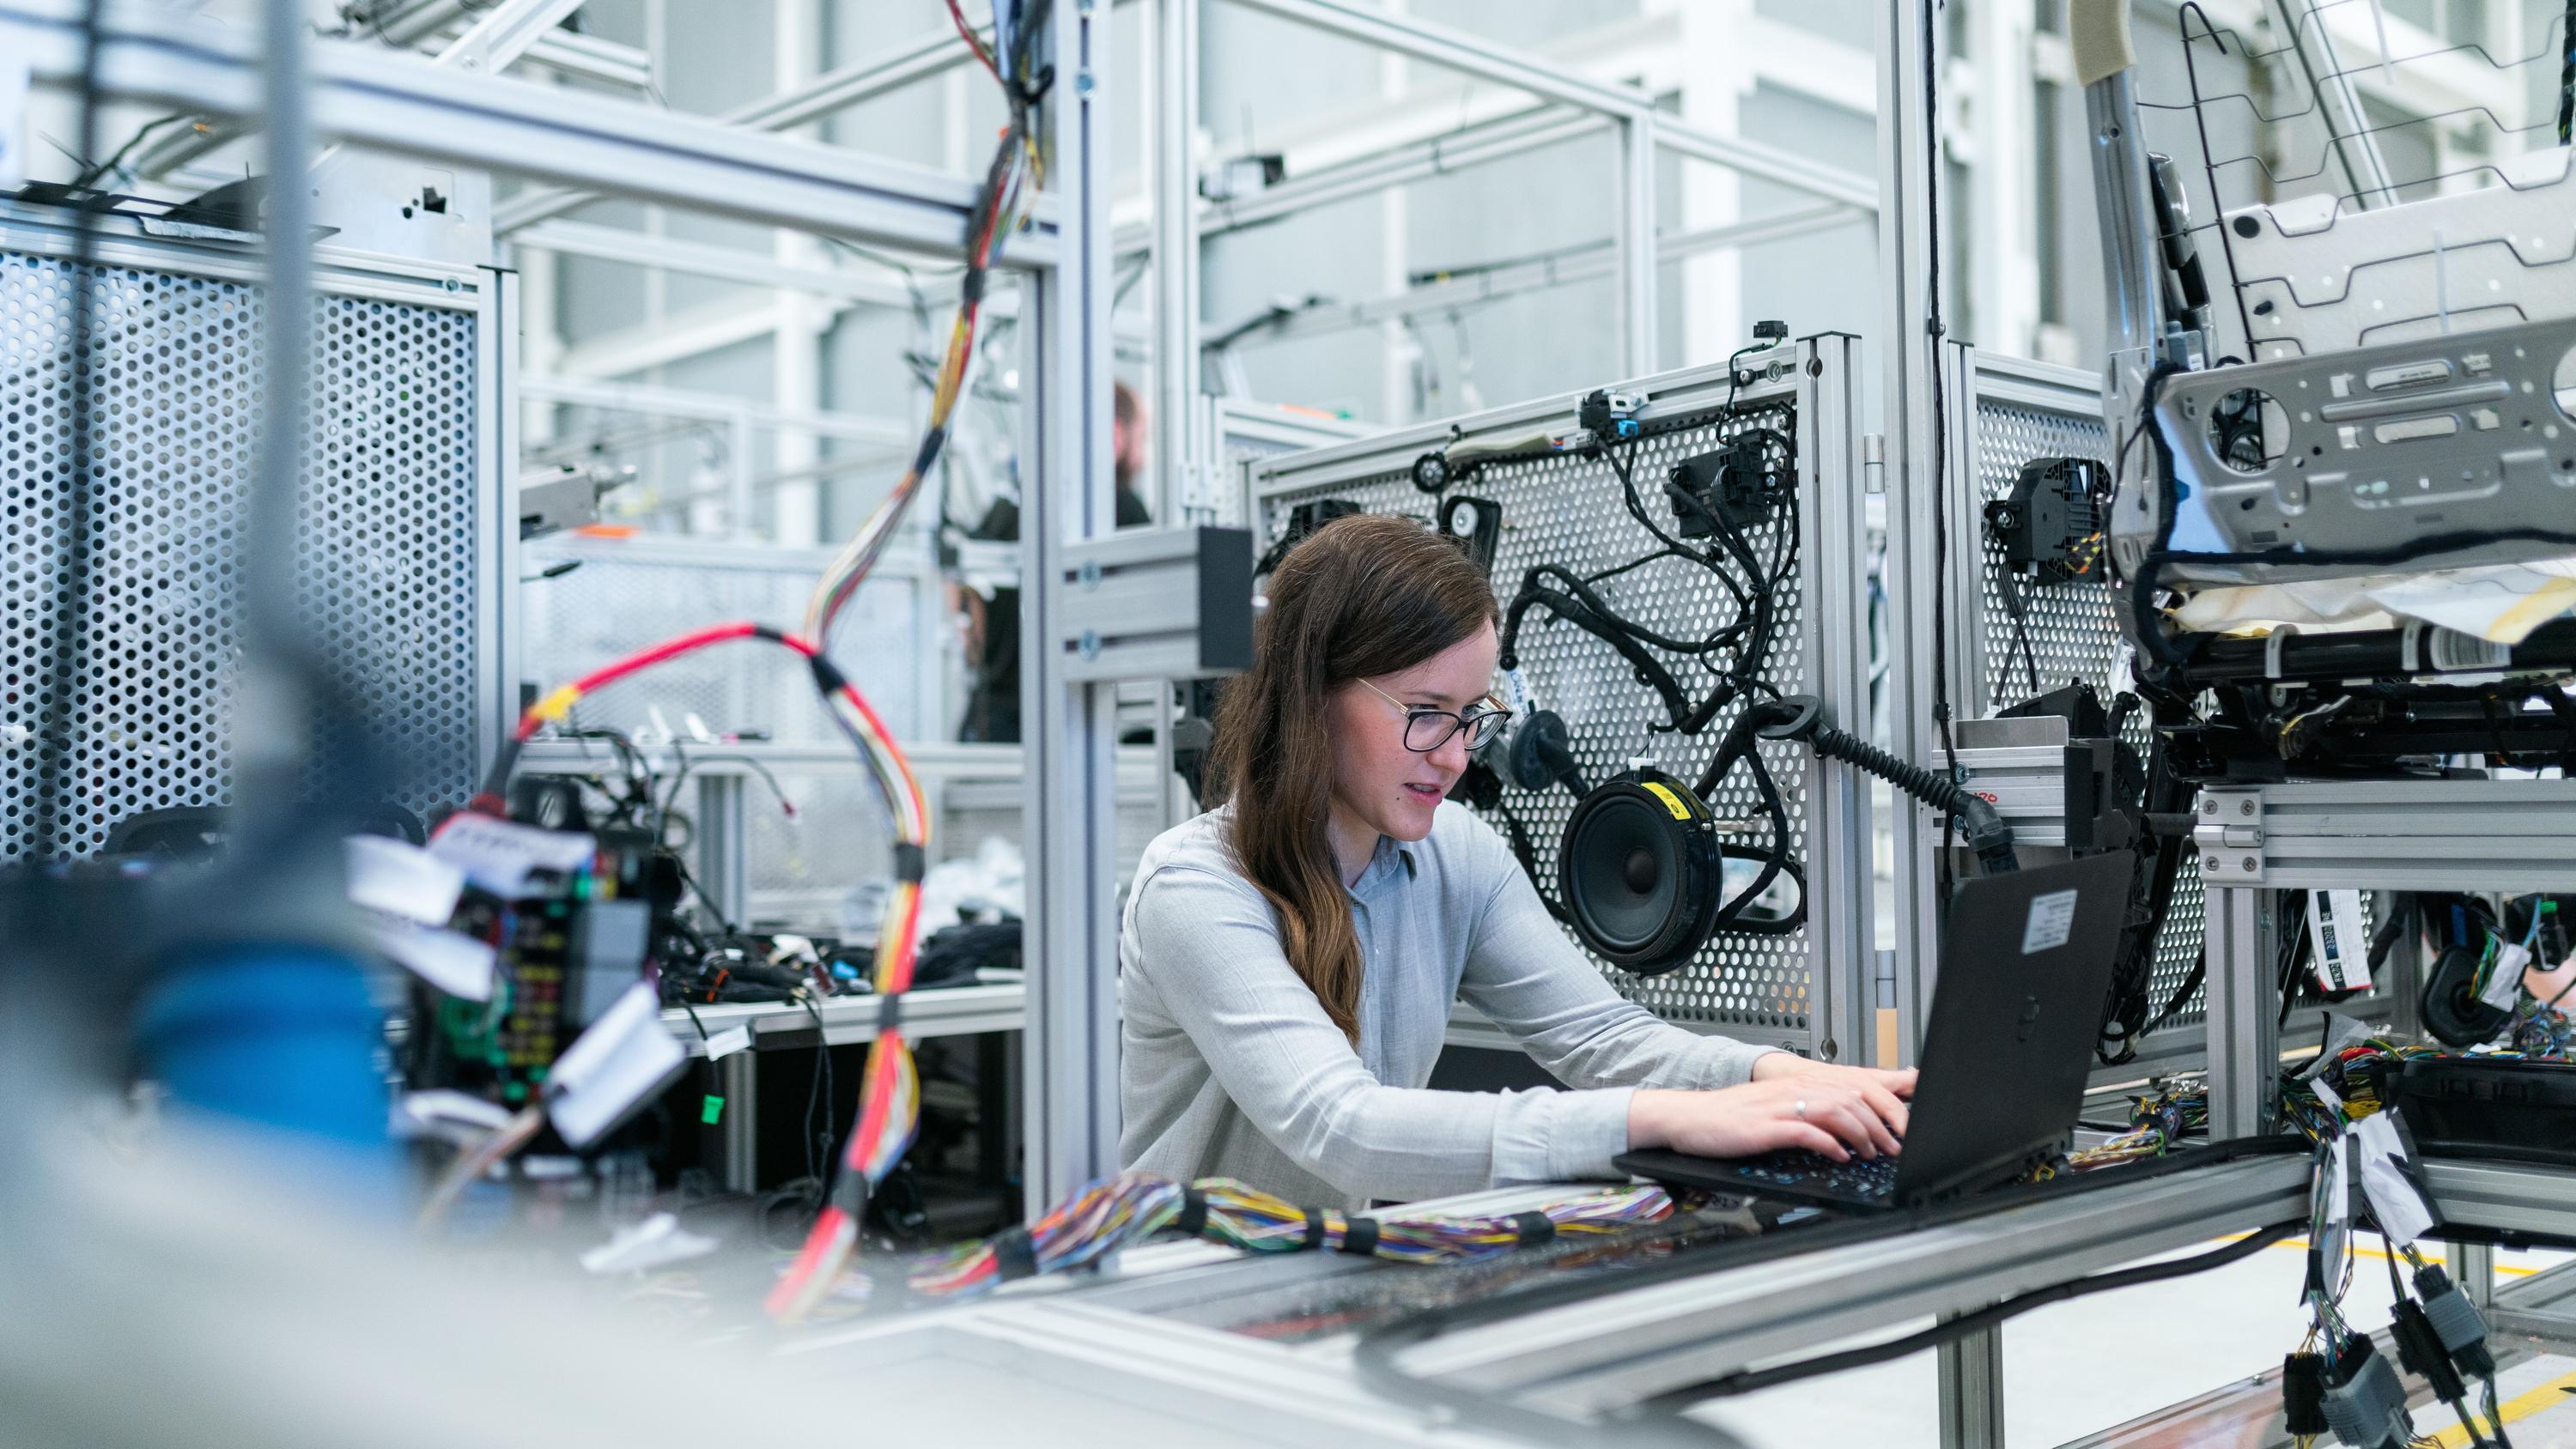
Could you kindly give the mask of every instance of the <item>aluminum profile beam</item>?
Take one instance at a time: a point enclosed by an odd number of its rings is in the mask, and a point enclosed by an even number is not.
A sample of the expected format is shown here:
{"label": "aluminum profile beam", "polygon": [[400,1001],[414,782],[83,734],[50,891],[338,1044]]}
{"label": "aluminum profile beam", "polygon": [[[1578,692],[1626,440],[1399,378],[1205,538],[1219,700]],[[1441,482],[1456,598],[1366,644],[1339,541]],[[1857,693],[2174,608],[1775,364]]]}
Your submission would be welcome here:
{"label": "aluminum profile beam", "polygon": [[[643,234],[628,229],[557,220],[530,227],[509,239],[517,247],[708,277],[753,286],[770,286],[872,306],[909,308],[915,293],[900,282],[835,268],[804,267],[782,262],[764,253]],[[923,288],[925,297],[940,297],[937,288]]]}
{"label": "aluminum profile beam", "polygon": [[2046,1199],[1880,1239],[1649,1284],[1447,1335],[1406,1352],[1406,1369],[1457,1387],[1511,1395],[1518,1404],[1579,1420],[1690,1383],[1912,1319],[1960,1314],[2024,1292],[2211,1239],[2305,1217],[2311,1167],[2305,1155],[2288,1154],[2227,1163],[2052,1200]]}
{"label": "aluminum profile beam", "polygon": [[1757,143],[1707,133],[1659,110],[1653,97],[1632,86],[1608,84],[1575,76],[1515,49],[1457,31],[1340,0],[1234,0],[1244,7],[1622,121],[1642,120],[1651,125],[1657,145],[1806,193],[1862,207],[1875,207],[1878,188],[1870,179]]}
{"label": "aluminum profile beam", "polygon": [[1252,664],[1254,551],[1251,532],[1238,528],[1202,527],[1125,533],[1067,549],[1056,566],[1065,601],[1053,629],[1053,645],[1068,679],[1087,682],[1208,677],[1247,669]]}
{"label": "aluminum profile beam", "polygon": [[899,419],[782,410],[720,395],[653,385],[528,376],[520,380],[520,394],[528,400],[656,415],[724,421],[740,420],[752,427],[805,433],[907,451],[917,443],[917,431]]}
{"label": "aluminum profile beam", "polygon": [[1022,486],[1022,546],[1021,698],[1027,782],[1023,811],[1023,846],[1041,867],[1029,876],[1025,936],[1032,971],[1024,1045],[1026,1069],[1024,1192],[1032,1219],[1081,1184],[1117,1169],[1119,1125],[1115,792],[1116,690],[1068,676],[1067,657],[1051,646],[1068,603],[1065,566],[1075,551],[1112,533],[1115,519],[1110,424],[1113,355],[1108,238],[1112,160],[1104,98],[1113,91],[1116,55],[1104,6],[1057,6],[1036,57],[1057,76],[1047,98],[1048,175],[1067,227],[1084,241],[1061,268],[1032,275],[1018,330],[1025,350],[1023,374],[1041,380],[1024,417],[1020,457],[1034,468]]}
{"label": "aluminum profile beam", "polygon": [[[432,63],[495,73],[549,41],[553,31],[583,0],[508,0],[493,6],[469,8],[459,0],[434,0],[383,24],[385,39],[408,47],[451,23],[472,16],[474,21],[460,36],[436,53]],[[238,128],[191,128],[150,145],[136,164],[136,175],[156,179],[207,154],[244,133]],[[608,55],[594,46],[590,48],[549,48],[549,58],[575,73],[597,74]],[[632,82],[638,90],[650,82],[649,56],[641,79]],[[609,75],[622,81],[628,73],[617,69]]]}
{"label": "aluminum profile beam", "polygon": [[[745,220],[953,258],[960,256],[979,183],[924,168],[758,135],[636,103],[571,93],[502,78],[434,69],[418,58],[332,45],[315,49],[309,71],[316,134],[389,153],[484,167]],[[260,109],[261,56],[254,37],[154,8],[117,4],[104,16],[99,74],[103,93],[215,117],[248,118]],[[82,5],[72,0],[0,0],[0,52],[26,59],[35,77],[51,85],[77,84],[82,50]],[[1007,241],[999,264],[1014,267],[1053,265],[1058,251],[1055,198],[1039,196],[1030,228]]]}
{"label": "aluminum profile beam", "polygon": [[[942,27],[867,59],[827,72],[792,90],[749,103],[718,116],[717,123],[751,132],[788,131],[939,75],[969,61],[969,53],[953,28]],[[495,208],[494,229],[501,236],[564,214],[596,198],[576,188],[548,188],[520,193]],[[989,25],[977,32],[989,42]]]}
{"label": "aluminum profile beam", "polygon": [[[1620,276],[1619,243],[1605,240],[1575,252],[1439,281],[1370,299],[1305,311],[1237,340],[1235,347],[1361,328],[1400,318],[1442,313],[1556,286]],[[1758,245],[1870,220],[1868,213],[1839,203],[1828,203],[1760,218],[1661,237],[1656,243],[1659,261],[1667,263],[1708,250]]]}
{"label": "aluminum profile beam", "polygon": [[2300,782],[2202,790],[2198,839],[2202,878],[2213,886],[2541,892],[2563,889],[2576,878],[2576,781],[2519,779]]}

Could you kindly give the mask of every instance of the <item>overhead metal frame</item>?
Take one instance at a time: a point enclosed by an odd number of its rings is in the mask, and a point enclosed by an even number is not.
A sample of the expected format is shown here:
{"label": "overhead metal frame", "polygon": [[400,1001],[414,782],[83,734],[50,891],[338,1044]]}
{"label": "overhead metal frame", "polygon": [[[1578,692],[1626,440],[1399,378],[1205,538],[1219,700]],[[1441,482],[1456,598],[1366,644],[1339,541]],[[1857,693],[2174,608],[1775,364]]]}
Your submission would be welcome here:
{"label": "overhead metal frame", "polygon": [[[962,256],[978,181],[782,139],[630,103],[433,67],[420,57],[328,45],[312,47],[308,99],[317,138],[533,176],[550,182],[951,259]],[[1036,723],[1028,753],[1028,838],[1043,866],[1032,878],[1027,954],[1043,964],[1030,989],[1028,1196],[1040,1206],[1115,1165],[1114,845],[1112,695],[1104,685],[1068,682],[1062,657],[1032,646],[1023,661]],[[1067,548],[1111,528],[1105,118],[1109,74],[1103,10],[1060,8],[1041,51],[1060,79],[1043,104],[1054,154],[1050,192],[1035,199],[1030,225],[1003,245],[995,265],[1023,275],[1028,487],[1023,530],[1042,581],[1024,595],[1038,640],[1060,603],[1061,585],[1045,581]],[[259,112],[262,58],[253,37],[157,8],[110,4],[96,35],[98,93],[237,122]],[[0,51],[24,60],[40,84],[77,85],[82,72],[85,7],[76,0],[0,0]]]}

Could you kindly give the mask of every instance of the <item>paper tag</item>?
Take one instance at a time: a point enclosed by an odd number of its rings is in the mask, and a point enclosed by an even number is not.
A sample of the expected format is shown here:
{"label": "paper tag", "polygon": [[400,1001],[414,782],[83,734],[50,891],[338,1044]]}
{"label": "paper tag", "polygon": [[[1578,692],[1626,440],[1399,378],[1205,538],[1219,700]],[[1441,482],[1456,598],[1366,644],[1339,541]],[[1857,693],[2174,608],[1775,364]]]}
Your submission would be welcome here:
{"label": "paper tag", "polygon": [[2347,1137],[2332,1137],[2315,1171],[2323,1175],[2321,1185],[2325,1206],[2319,1220],[2321,1228],[2310,1244],[2307,1292],[2331,1296],[2336,1287],[2329,1279],[2343,1261],[2351,1234],[2350,1183]]}
{"label": "paper tag", "polygon": [[375,946],[391,959],[448,996],[473,1001],[489,1001],[493,995],[495,951],[483,941],[447,930],[381,914],[369,919],[367,928]]}
{"label": "paper tag", "polygon": [[568,1145],[579,1151],[597,1141],[677,1074],[687,1064],[686,1052],[660,1021],[658,998],[652,985],[640,982],[626,991],[556,1060],[547,1080],[546,1108],[550,1120]]}
{"label": "paper tag", "polygon": [[720,1246],[718,1240],[681,1230],[674,1214],[665,1212],[653,1215],[614,1234],[610,1242],[581,1254],[580,1262],[586,1271],[596,1274],[639,1272],[711,1253]]}
{"label": "paper tag", "polygon": [[470,812],[453,817],[430,842],[429,853],[460,868],[469,881],[504,898],[520,896],[530,875],[539,869],[567,874],[587,864],[595,855],[596,843],[589,834],[545,830]]}
{"label": "paper tag", "polygon": [[2340,1118],[2348,1115],[2343,1101],[2338,1094],[2331,1089],[2320,1074],[2308,1079],[2307,1084],[2319,1100]]}
{"label": "paper tag", "polygon": [[706,1059],[712,1062],[749,1047],[752,1039],[751,1028],[746,1024],[716,1033],[706,1039],[704,1046]]}
{"label": "paper tag", "polygon": [[2324,1013],[2323,1045],[2320,1052],[2299,1074],[2300,1078],[2313,1081],[2319,1078],[2325,1068],[2333,1063],[2341,1052],[2350,1047],[2367,1041],[2372,1033],[2369,1024],[2327,1009]]}
{"label": "paper tag", "polygon": [[354,904],[432,926],[444,926],[452,916],[465,881],[462,869],[406,842],[378,836],[358,835],[344,839],[349,898]]}
{"label": "paper tag", "polygon": [[394,1125],[397,1136],[418,1136],[441,1123],[454,1123],[481,1131],[496,1131],[508,1124],[511,1114],[508,1109],[484,1099],[451,1089],[432,1089],[405,1093],[395,1104]]}
{"label": "paper tag", "polygon": [[2531,961],[2531,953],[2520,944],[2509,943],[2501,945],[2480,998],[2486,1003],[2510,1012],[2518,1006],[2522,992],[2524,971]]}
{"label": "paper tag", "polygon": [[2039,895],[2031,900],[2020,952],[2025,955],[2063,947],[2070,940],[2079,892],[2069,889]]}
{"label": "paper tag", "polygon": [[2366,1118],[2351,1131],[2359,1152],[2361,1184],[2375,1220],[2392,1242],[2401,1245],[2413,1242],[2434,1226],[2434,1214],[2406,1169],[2406,1153],[2394,1112],[2386,1109]]}
{"label": "paper tag", "polygon": [[2363,924],[2360,891],[2356,890],[2311,891],[2308,918],[2312,941],[2315,976],[2322,990],[2340,992],[2367,988],[2373,983],[2367,960],[2368,934]]}

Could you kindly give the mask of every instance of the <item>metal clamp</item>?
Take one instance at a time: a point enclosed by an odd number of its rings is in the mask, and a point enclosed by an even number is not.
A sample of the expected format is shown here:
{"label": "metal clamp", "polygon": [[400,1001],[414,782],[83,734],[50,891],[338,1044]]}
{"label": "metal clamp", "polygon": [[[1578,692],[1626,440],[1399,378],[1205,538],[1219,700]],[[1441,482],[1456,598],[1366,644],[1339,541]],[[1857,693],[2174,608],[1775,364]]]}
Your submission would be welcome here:
{"label": "metal clamp", "polygon": [[2232,886],[2261,885],[2265,879],[2265,839],[2262,795],[2259,788],[2236,787],[2203,787],[2195,809],[2193,838],[2199,854],[2205,884]]}

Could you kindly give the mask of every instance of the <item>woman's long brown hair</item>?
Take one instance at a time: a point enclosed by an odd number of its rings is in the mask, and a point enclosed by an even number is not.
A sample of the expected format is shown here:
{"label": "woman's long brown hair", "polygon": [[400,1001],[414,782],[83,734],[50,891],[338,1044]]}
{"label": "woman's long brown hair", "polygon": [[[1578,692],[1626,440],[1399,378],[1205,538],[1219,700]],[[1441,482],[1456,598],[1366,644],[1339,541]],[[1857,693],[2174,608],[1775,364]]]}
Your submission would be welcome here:
{"label": "woman's long brown hair", "polygon": [[1290,551],[1271,576],[1252,669],[1227,685],[1218,711],[1211,774],[1233,802],[1230,841],[1239,865],[1277,912],[1285,956],[1337,1026],[1356,1044],[1362,962],[1346,893],[1330,847],[1327,826],[1333,781],[1329,696],[1343,682],[1403,671],[1423,663],[1497,621],[1497,606],[1486,577],[1460,548],[1408,518],[1355,514],[1331,522]]}

